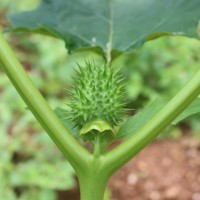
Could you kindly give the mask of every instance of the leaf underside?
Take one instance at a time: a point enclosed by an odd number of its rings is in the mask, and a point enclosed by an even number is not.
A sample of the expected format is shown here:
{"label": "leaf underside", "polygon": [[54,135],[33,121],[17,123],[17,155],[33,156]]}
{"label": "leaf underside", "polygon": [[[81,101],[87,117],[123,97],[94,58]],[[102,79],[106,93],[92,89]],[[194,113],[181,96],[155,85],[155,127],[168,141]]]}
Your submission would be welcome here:
{"label": "leaf underside", "polygon": [[[142,111],[131,117],[121,126],[117,134],[117,138],[125,138],[129,137],[141,129],[148,121],[152,119],[152,117],[160,111],[169,101],[169,99],[157,99],[148,106],[142,110]],[[192,115],[194,115],[200,113],[200,97],[193,101],[193,103],[186,109],[173,121],[171,125],[175,125],[186,118]]]}
{"label": "leaf underside", "polygon": [[9,16],[12,31],[32,31],[50,35],[60,38],[64,40],[69,51],[85,48],[91,48],[98,47],[105,55],[108,51],[119,52],[128,51],[141,46],[146,41],[165,35],[181,35],[191,37],[198,37],[197,28],[200,17],[200,0],[194,0],[190,1],[186,0],[170,0],[166,1],[154,0],[100,0],[55,0],[43,0],[36,10],[24,12],[17,14],[13,14]]}

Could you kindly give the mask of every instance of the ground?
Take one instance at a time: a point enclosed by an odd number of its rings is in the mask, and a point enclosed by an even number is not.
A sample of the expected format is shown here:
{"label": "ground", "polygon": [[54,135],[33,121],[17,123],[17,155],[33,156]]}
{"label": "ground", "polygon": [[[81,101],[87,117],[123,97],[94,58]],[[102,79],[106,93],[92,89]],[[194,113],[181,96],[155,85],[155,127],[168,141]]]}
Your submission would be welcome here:
{"label": "ground", "polygon": [[[200,143],[193,139],[187,136],[185,136],[176,140],[171,139],[159,140],[155,141],[147,147],[134,158],[130,161],[122,168],[114,174],[109,183],[112,194],[111,200],[182,200],[200,200]],[[72,191],[68,192],[64,192],[60,193],[60,200],[68,199],[75,200],[79,200],[79,194],[77,197],[77,191]]]}

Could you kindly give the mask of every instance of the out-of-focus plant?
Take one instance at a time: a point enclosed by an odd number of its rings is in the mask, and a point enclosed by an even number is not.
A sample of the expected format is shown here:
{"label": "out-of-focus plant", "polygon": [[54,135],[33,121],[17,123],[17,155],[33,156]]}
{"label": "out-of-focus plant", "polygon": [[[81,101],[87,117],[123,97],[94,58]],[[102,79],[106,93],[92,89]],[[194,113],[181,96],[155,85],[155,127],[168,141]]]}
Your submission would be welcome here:
{"label": "out-of-focus plant", "polygon": [[[177,89],[184,86],[191,76],[194,73],[198,70],[199,66],[200,57],[199,53],[200,49],[200,44],[195,40],[182,37],[163,37],[153,42],[149,42],[144,45],[143,48],[136,50],[133,52],[122,56],[114,62],[120,67],[121,67],[121,71],[126,78],[128,83],[126,86],[127,93],[127,97],[131,105],[136,105],[139,107],[143,107],[147,103],[157,98],[165,96],[173,96],[177,91]],[[172,83],[174,87],[170,87]]]}
{"label": "out-of-focus plant", "polygon": [[[55,199],[56,196],[53,190],[61,190],[74,187],[75,184],[73,176],[74,172],[69,163],[63,160],[63,157],[48,137],[43,132],[34,120],[30,111],[25,109],[26,107],[21,100],[14,89],[10,85],[7,78],[4,74],[0,74],[1,91],[0,93],[2,101],[0,105],[1,116],[0,117],[0,152],[1,150],[0,159],[0,194],[1,198],[8,199],[8,200],[17,198],[16,191],[18,191],[20,195],[20,199],[30,199],[28,194],[33,193],[32,198],[43,199],[48,197],[48,199]],[[10,96],[14,97],[11,100]]]}
{"label": "out-of-focus plant", "polygon": [[[175,95],[177,90],[185,85],[193,73],[198,70],[199,66],[200,57],[199,53],[200,49],[200,44],[195,40],[182,37],[172,37],[166,36],[155,41],[146,43],[142,48],[135,51],[131,53],[123,55],[114,61],[114,64],[120,68],[120,72],[126,77],[127,81],[126,90],[127,97],[129,104],[127,105],[129,109],[130,108],[136,105],[139,108],[143,108],[147,104],[153,101],[157,98],[169,97]],[[199,138],[200,127],[199,126],[199,115],[195,115],[185,119],[182,123],[186,123],[187,125],[191,126],[191,133],[194,133],[195,137]],[[164,131],[160,137],[169,137],[176,138],[181,136],[181,129],[177,127],[171,127]],[[133,110],[130,113],[138,112],[138,110]],[[173,84],[173,87],[170,85]]]}
{"label": "out-of-focus plant", "polygon": [[[0,86],[1,84],[0,92],[1,100],[0,109],[1,113],[0,118],[0,152],[1,150],[0,159],[0,194],[1,198],[10,200],[14,199],[27,200],[31,198],[40,200],[47,199],[56,199],[56,195],[55,190],[65,190],[75,187],[74,172],[70,165],[64,160],[62,155],[48,137],[46,137],[41,128],[33,118],[31,112],[26,107],[15,90],[11,87],[7,78],[4,74],[0,73]],[[44,79],[36,79],[37,75],[43,71],[37,69],[29,72],[32,76],[33,80],[38,86],[46,95],[48,90],[45,86],[44,80],[48,80],[51,86],[55,80],[51,78],[49,74],[47,73]],[[47,96],[53,107],[54,102],[56,101],[50,91]],[[62,88],[62,83],[58,83],[56,88]]]}
{"label": "out-of-focus plant", "polygon": [[[64,158],[49,138],[45,136],[44,132],[32,116],[31,112],[27,108],[15,90],[10,86],[8,78],[3,73],[0,67],[0,97],[1,101],[0,106],[0,167],[0,199],[13,200],[44,200],[46,199],[53,200],[57,199],[56,190],[67,190],[75,187],[74,171],[71,166]],[[64,79],[63,74],[69,74],[71,68],[63,68],[62,66],[66,64],[66,51],[61,48],[63,42],[50,38],[42,38],[38,36],[30,36],[28,39],[22,35],[19,38],[12,34],[8,34],[7,39],[11,42],[26,70],[31,76],[33,81],[48,100],[53,107],[59,96],[60,103],[65,100],[62,97],[63,87],[68,80]],[[23,1],[11,3],[7,1],[0,1],[0,26],[7,26],[7,22],[5,17],[8,10],[15,11],[19,9],[25,9],[36,6],[37,1]],[[50,50],[48,46],[51,42],[55,43],[54,48],[58,56],[52,56],[48,53],[49,57],[45,57],[45,59],[37,60],[37,65],[35,62],[37,56],[45,54]],[[51,70],[45,70],[47,66],[52,66]],[[35,45],[35,42],[42,44],[40,45]],[[40,64],[41,68],[36,67]],[[59,76],[54,76],[55,73]]]}

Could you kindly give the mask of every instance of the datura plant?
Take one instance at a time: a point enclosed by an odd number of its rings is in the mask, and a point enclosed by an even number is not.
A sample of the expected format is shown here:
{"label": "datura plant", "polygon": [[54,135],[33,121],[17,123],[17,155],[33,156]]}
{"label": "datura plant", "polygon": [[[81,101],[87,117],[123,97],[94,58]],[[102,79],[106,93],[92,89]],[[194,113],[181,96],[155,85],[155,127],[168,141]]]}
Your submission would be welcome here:
{"label": "datura plant", "polygon": [[[164,35],[177,35],[199,38],[200,0],[191,1],[185,0],[170,0],[166,1],[154,0],[150,1],[146,0],[101,0],[78,0],[74,1],[66,0],[42,0],[37,9],[8,16],[12,26],[6,31],[27,31],[45,34],[62,39],[70,53],[86,50],[96,52],[106,61],[101,64],[87,61],[85,66],[79,66],[77,71],[74,75],[74,85],[69,91],[71,98],[68,110],[57,109],[53,111],[48,105],[46,101],[32,82],[2,35],[0,35],[0,62],[1,66],[22,98],[36,118],[75,169],[79,182],[82,200],[102,200],[107,183],[112,174],[139,152],[168,126],[177,122],[190,115],[200,112],[200,71],[197,71],[193,78],[168,102],[156,101],[134,116],[126,116],[126,94],[123,89],[123,85],[126,84],[113,65],[115,59],[125,52],[141,47],[144,42],[155,39]],[[109,145],[119,139],[124,140],[114,147],[109,149]],[[83,145],[83,141],[87,141],[92,146]]]}

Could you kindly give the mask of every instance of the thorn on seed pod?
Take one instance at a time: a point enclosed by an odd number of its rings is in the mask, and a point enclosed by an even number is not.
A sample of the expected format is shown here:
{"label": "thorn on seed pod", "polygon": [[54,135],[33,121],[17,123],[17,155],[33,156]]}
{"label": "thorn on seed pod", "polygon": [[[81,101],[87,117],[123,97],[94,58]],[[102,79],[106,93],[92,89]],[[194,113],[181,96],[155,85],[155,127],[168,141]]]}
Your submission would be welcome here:
{"label": "thorn on seed pod", "polygon": [[84,67],[78,65],[79,70],[74,78],[74,86],[71,90],[71,97],[70,106],[72,111],[71,113],[72,119],[75,123],[77,127],[82,128],[88,123],[97,120],[95,119],[100,119],[104,120],[112,127],[116,126],[122,119],[125,113],[124,105],[125,105],[124,99],[123,84],[120,77],[116,71],[109,67],[105,65],[97,65],[86,62],[86,66]]}

